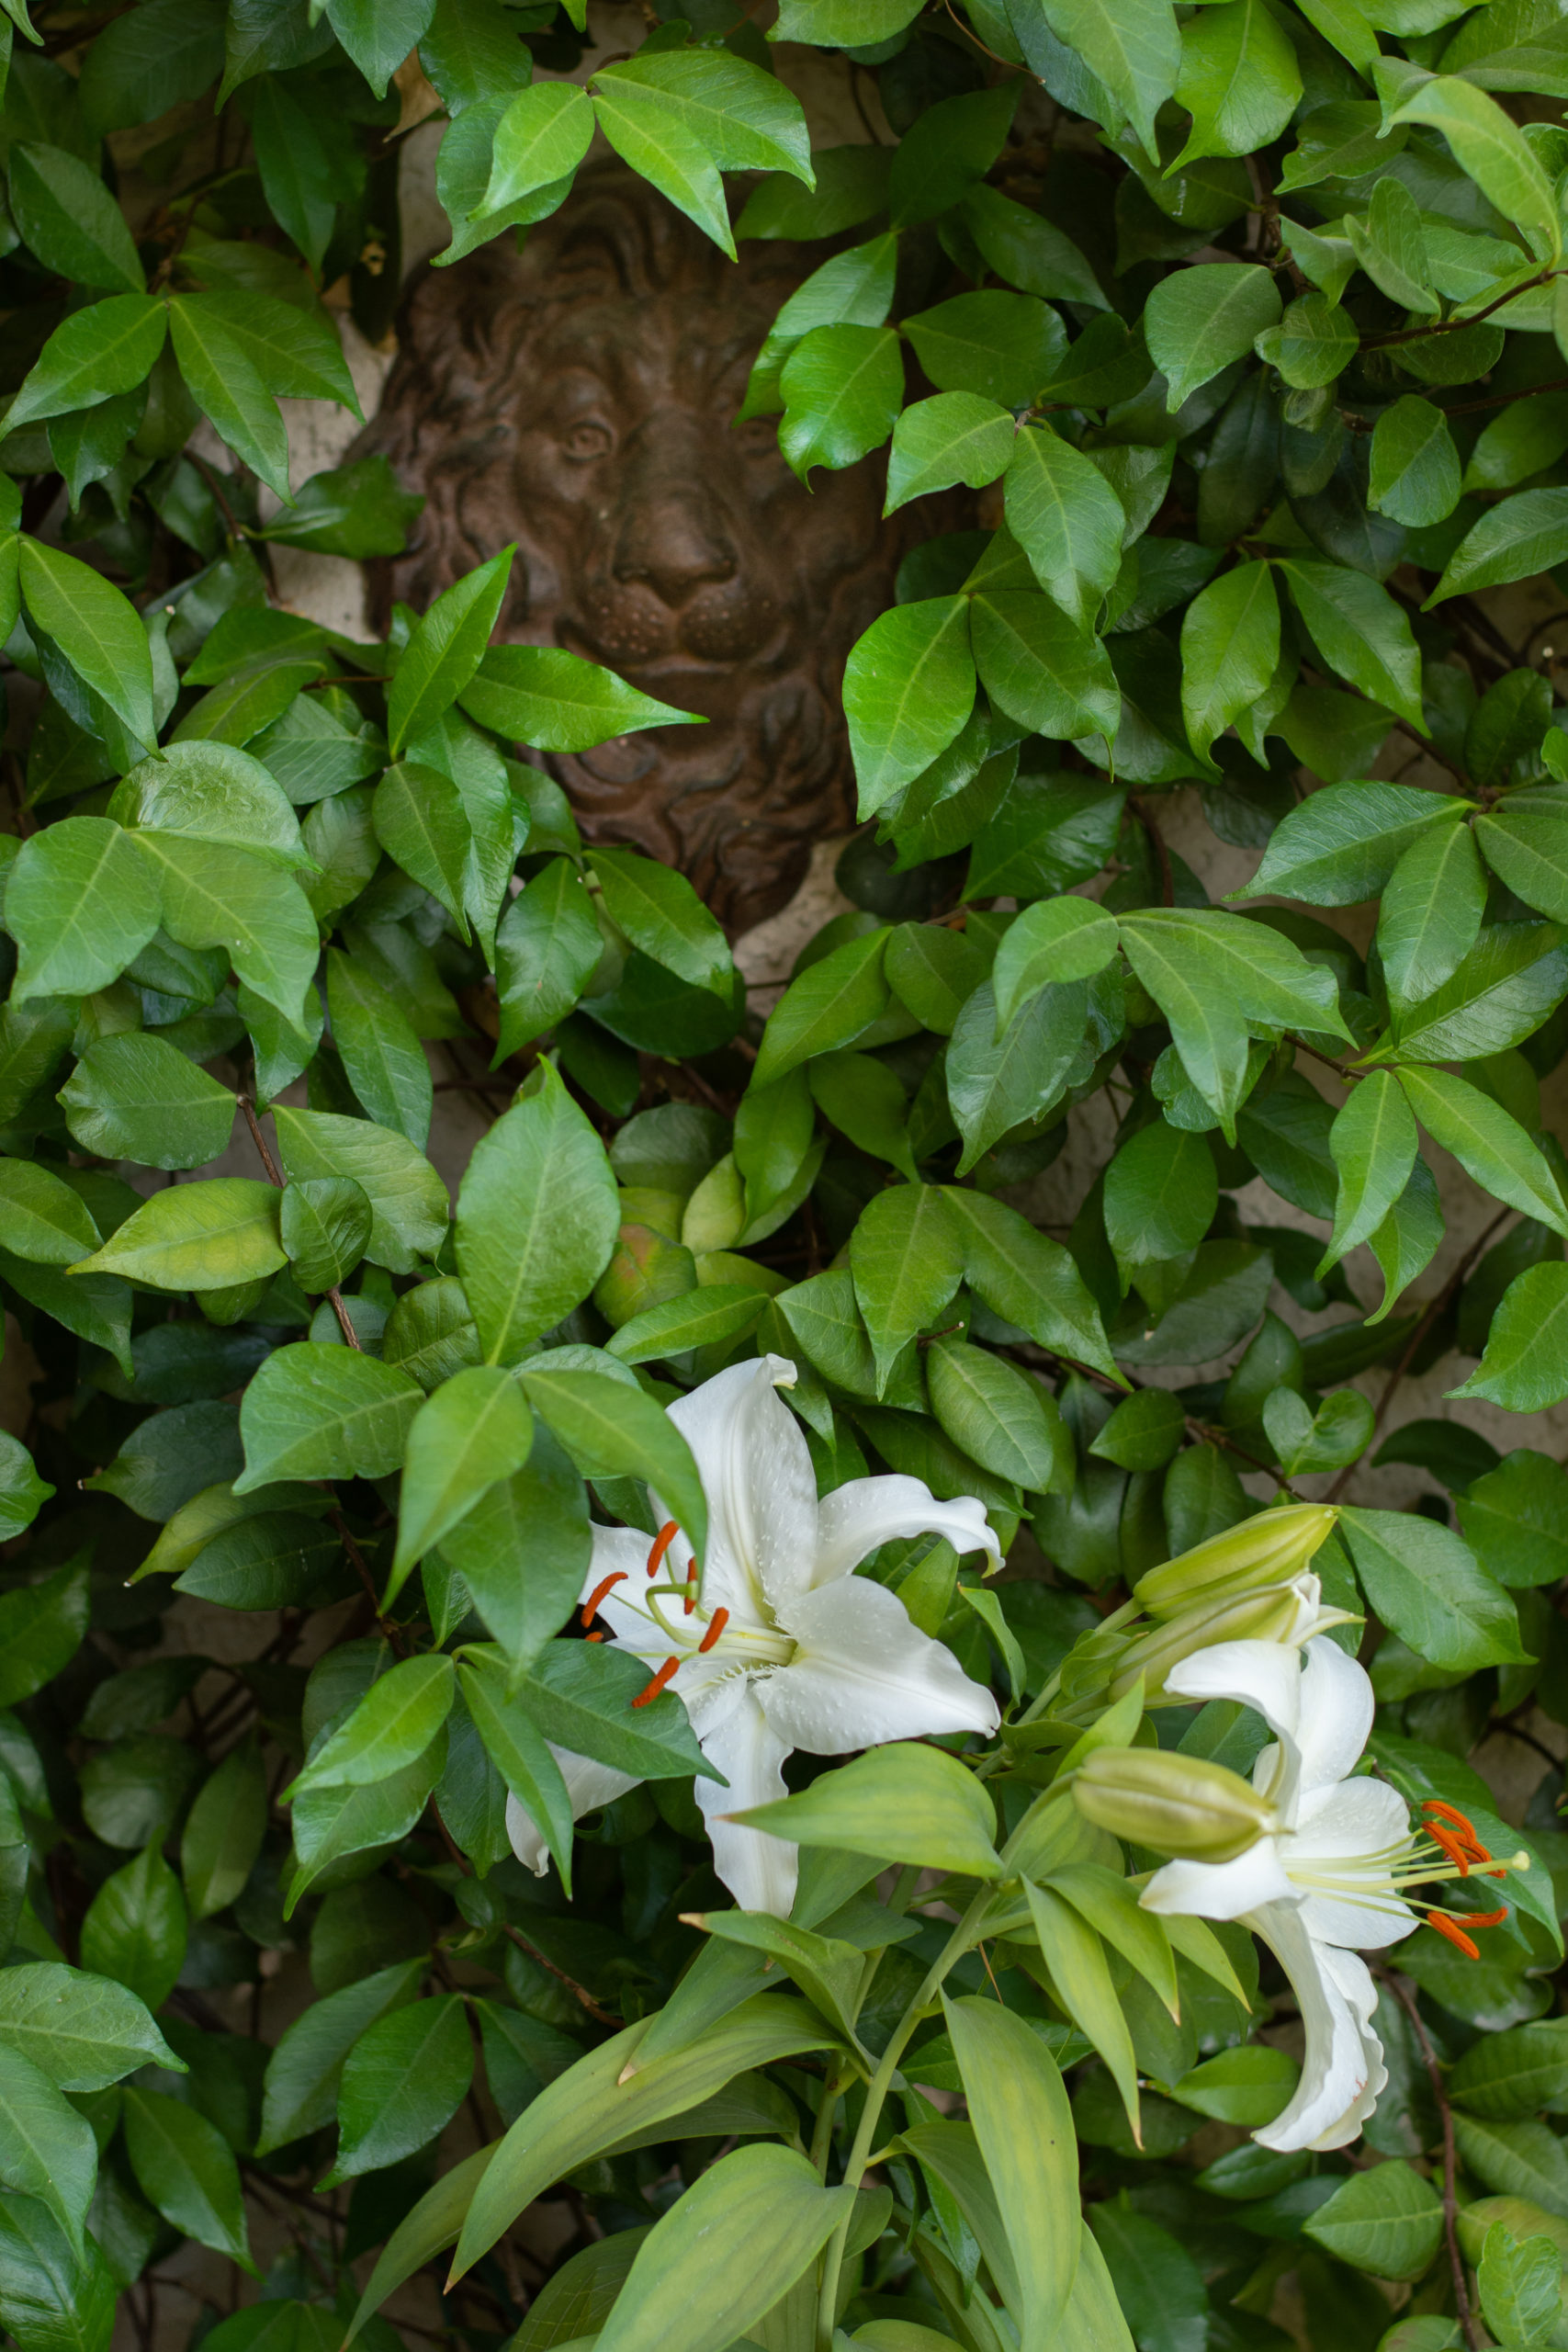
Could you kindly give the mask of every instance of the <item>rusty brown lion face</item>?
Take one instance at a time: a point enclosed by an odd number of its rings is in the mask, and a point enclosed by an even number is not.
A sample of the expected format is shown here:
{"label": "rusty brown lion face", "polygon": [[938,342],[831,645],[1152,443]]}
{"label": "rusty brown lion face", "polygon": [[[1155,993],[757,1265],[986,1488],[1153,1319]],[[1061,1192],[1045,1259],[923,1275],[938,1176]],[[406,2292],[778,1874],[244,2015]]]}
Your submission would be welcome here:
{"label": "rusty brown lion face", "polygon": [[507,641],[558,645],[613,668],[660,701],[705,715],[706,727],[658,729],[549,762],[591,839],[630,842],[684,872],[733,932],[782,907],[801,879],[813,841],[852,821],[852,782],[840,697],[845,655],[888,602],[906,533],[879,522],[884,471],[877,459],[817,477],[808,494],[778,455],[773,420],[734,425],[753,357],[783,300],[822,258],[825,247],[746,243],[739,267],[635,175],[614,163],[584,171],[570,201],[517,251],[500,239],[448,271],[427,271],[410,290],[400,324],[400,347],[380,410],[357,449],[385,451],[405,482],[428,501],[407,553],[376,567],[372,591],[383,626],[394,597],[420,606],[510,540],[519,548],[497,634]]}

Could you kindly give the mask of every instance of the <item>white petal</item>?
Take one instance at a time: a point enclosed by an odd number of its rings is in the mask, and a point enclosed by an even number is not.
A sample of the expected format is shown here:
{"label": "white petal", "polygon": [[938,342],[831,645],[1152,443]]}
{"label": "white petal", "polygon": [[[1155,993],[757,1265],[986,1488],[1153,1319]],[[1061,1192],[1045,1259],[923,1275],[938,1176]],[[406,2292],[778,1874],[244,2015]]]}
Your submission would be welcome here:
{"label": "white petal", "polygon": [[1292,1756],[1297,1751],[1303,1668],[1298,1652],[1289,1645],[1265,1640],[1244,1640],[1211,1645],[1178,1662],[1166,1677],[1167,1690],[1196,1700],[1230,1699],[1255,1709]]}
{"label": "white petal", "polygon": [[[550,1752],[560,1769],[571,1801],[573,1820],[612,1802],[639,1784],[636,1778],[551,1744]],[[550,1857],[547,1847],[531,1815],[515,1798],[509,1795],[505,1814],[506,1831],[517,1859],[540,1877],[549,1869]]]}
{"label": "white petal", "polygon": [[757,1686],[768,1719],[791,1747],[832,1756],[910,1736],[965,1730],[994,1731],[1000,1716],[991,1692],[966,1676],[949,1649],[915,1628],[897,1596],[868,1578],[848,1577],[792,1601],[787,1623],[798,1645],[794,1659]]}
{"label": "white petal", "polygon": [[998,1567],[1001,1557],[997,1539],[987,1521],[985,1506],[972,1497],[940,1502],[922,1481],[907,1476],[881,1476],[850,1482],[823,1498],[818,1507],[818,1543],[814,1582],[819,1589],[845,1576],[884,1543],[929,1532],[946,1538],[961,1555],[983,1548]]}
{"label": "white petal", "polygon": [[783,1799],[788,1793],[781,1768],[791,1748],[770,1726],[751,1689],[718,1728],[710,1729],[703,1741],[705,1751],[730,1783],[727,1789],[701,1777],[694,1781],[695,1799],[707,1822],[717,1875],[742,1908],[787,1917],[795,1894],[799,1849],[791,1842],[716,1816]]}
{"label": "white petal", "polygon": [[1295,1992],[1305,2031],[1304,2063],[1295,2096],[1278,2118],[1253,2134],[1260,2144],[1280,2152],[1342,2145],[1355,2135],[1383,2082],[1381,2045],[1365,2022],[1371,2013],[1366,1998],[1364,1966],[1353,1956],[1314,1942],[1294,1905],[1269,1905],[1247,1922],[1276,1953]]}
{"label": "white petal", "polygon": [[[706,1606],[723,1605],[755,1625],[770,1623],[771,1599],[806,1586],[818,1548],[816,1482],[805,1437],[775,1390],[795,1384],[795,1367],[784,1358],[773,1355],[728,1367],[670,1408],[670,1418],[686,1439],[697,1464],[709,1510],[709,1543],[703,1580]],[[692,1554],[683,1535],[671,1547],[678,1579]],[[666,1507],[655,1497],[655,1509],[665,1517]]]}
{"label": "white petal", "polygon": [[651,1540],[639,1530],[627,1527],[609,1527],[595,1523],[592,1527],[591,1556],[579,1600],[583,1603],[612,1573],[624,1575],[629,1584],[639,1587],[646,1580],[646,1565]]}
{"label": "white petal", "polygon": [[1280,1862],[1277,1838],[1265,1837],[1241,1856],[1221,1864],[1182,1860],[1172,1860],[1155,1872],[1140,1897],[1142,1906],[1152,1911],[1190,1915],[1219,1920],[1233,1920],[1265,1904],[1293,1903],[1295,1893]]}
{"label": "white petal", "polygon": [[1319,1635],[1305,1649],[1300,1692],[1298,1743],[1302,1791],[1305,1792],[1344,1780],[1359,1758],[1373,1724],[1374,1695],[1369,1676],[1358,1662],[1331,1640]]}

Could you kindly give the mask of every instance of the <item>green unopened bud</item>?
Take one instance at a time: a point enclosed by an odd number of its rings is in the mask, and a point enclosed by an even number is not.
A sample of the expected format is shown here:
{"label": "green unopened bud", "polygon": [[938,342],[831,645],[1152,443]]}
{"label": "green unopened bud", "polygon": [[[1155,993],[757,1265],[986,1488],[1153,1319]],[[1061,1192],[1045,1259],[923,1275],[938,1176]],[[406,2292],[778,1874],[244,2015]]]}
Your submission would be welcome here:
{"label": "green unopened bud", "polygon": [[1330,1533],[1338,1514],[1333,1506],[1305,1504],[1269,1510],[1149,1571],[1134,1588],[1134,1597],[1145,1611],[1166,1618],[1200,1600],[1286,1582],[1304,1568]]}
{"label": "green unopened bud", "polygon": [[1319,1629],[1325,1617],[1337,1623],[1344,1612],[1325,1612],[1304,1598],[1294,1585],[1285,1584],[1226,1596],[1157,1623],[1128,1644],[1107,1687],[1111,1701],[1131,1688],[1140,1672],[1145,1676],[1146,1695],[1151,1702],[1162,1694],[1169,1672],[1188,1656],[1219,1644],[1248,1639],[1287,1643],[1298,1638],[1307,1625]]}
{"label": "green unopened bud", "polygon": [[1087,1818],[1123,1840],[1173,1857],[1219,1863],[1235,1859],[1281,1825],[1274,1807],[1236,1773],[1212,1762],[1160,1749],[1100,1747],[1087,1754],[1073,1778],[1074,1801]]}

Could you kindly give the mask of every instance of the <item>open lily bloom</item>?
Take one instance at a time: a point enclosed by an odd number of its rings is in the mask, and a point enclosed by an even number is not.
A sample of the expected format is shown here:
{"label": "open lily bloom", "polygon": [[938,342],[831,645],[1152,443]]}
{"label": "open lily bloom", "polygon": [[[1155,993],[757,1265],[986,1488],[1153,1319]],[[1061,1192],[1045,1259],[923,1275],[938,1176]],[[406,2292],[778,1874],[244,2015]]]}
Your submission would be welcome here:
{"label": "open lily bloom", "polygon": [[[1272,1642],[1242,1641],[1216,1645],[1183,1660],[1168,1676],[1167,1688],[1192,1700],[1235,1700],[1258,1711],[1276,1736],[1254,1767],[1253,1785],[1273,1808],[1275,1822],[1246,1852],[1224,1863],[1171,1860],[1155,1873],[1140,1898],[1149,1910],[1243,1922],[1274,1951],[1295,1991],[1305,2031],[1305,2057],[1297,2092],[1283,2112],[1254,2137],[1277,2151],[1337,2148],[1356,2137],[1387,2081],[1381,2044],[1370,2023],[1379,1996],[1356,1946],[1380,1948],[1403,1939],[1421,1922],[1403,1891],[1420,1883],[1468,1876],[1472,1866],[1494,1864],[1460,1815],[1437,1806],[1458,1828],[1429,1820],[1424,1835],[1413,1830],[1405,1803],[1388,1783],[1352,1774],[1371,1727],[1374,1701],[1370,1680],[1360,1666],[1327,1639],[1316,1638],[1303,1653]],[[1495,1924],[1504,1914],[1470,1915],[1462,1924],[1436,1909],[1423,1915],[1462,1950],[1476,1953],[1465,1928]]]}
{"label": "open lily bloom", "polygon": [[[717,1873],[742,1907],[787,1917],[795,1895],[797,1849],[723,1817],[786,1795],[781,1767],[793,1749],[834,1756],[914,1736],[995,1730],[999,1714],[991,1692],[965,1675],[950,1651],[915,1628],[897,1594],[852,1570],[882,1544],[928,1532],[947,1539],[960,1554],[984,1549],[999,1565],[999,1549],[978,1499],[938,1500],[919,1479],[892,1475],[851,1481],[819,1501],[805,1436],[775,1392],[796,1379],[790,1362],[773,1355],[728,1368],[669,1408],[695,1459],[709,1509],[709,1543],[699,1587],[689,1541],[669,1522],[652,1544],[636,1530],[596,1527],[584,1602],[619,1644],[654,1668],[649,1690],[671,1688],[685,1702],[698,1742],[729,1785],[698,1778],[694,1794],[708,1824]],[[578,1815],[635,1786],[630,1776],[556,1749]],[[513,1800],[507,1827],[518,1857],[542,1875],[548,1859],[533,1818]]]}

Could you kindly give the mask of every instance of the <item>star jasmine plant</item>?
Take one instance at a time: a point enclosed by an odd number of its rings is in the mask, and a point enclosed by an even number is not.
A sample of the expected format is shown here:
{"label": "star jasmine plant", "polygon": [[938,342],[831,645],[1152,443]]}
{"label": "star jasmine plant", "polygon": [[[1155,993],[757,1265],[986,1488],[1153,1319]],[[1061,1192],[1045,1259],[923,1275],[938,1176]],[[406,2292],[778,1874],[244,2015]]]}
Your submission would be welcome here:
{"label": "star jasmine plant", "polygon": [[[944,1537],[960,1555],[981,1551],[995,1567],[1001,1557],[983,1505],[970,1497],[942,1503],[919,1479],[890,1475],[850,1481],[818,1500],[810,1455],[799,1425],[776,1394],[797,1379],[795,1364],[771,1355],[723,1371],[670,1408],[696,1461],[709,1509],[709,1545],[701,1564],[655,1494],[649,1499],[663,1525],[651,1544],[634,1529],[597,1527],[581,1605],[585,1623],[598,1616],[612,1641],[655,1669],[637,1706],[669,1687],[682,1700],[704,1752],[725,1780],[696,1779],[694,1792],[708,1826],[717,1873],[743,1908],[787,1916],[796,1886],[796,1848],[727,1817],[787,1794],[781,1767],[794,1749],[830,1757],[922,1735],[995,1731],[999,1717],[993,1694],[964,1673],[948,1647],[917,1629],[898,1596],[854,1569],[883,1544],[928,1532]],[[634,1777],[560,1749],[555,1751],[578,1815],[635,1787]],[[544,1838],[515,1797],[508,1805],[508,1828],[518,1857],[542,1874],[549,1862]]]}

